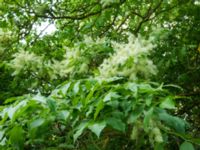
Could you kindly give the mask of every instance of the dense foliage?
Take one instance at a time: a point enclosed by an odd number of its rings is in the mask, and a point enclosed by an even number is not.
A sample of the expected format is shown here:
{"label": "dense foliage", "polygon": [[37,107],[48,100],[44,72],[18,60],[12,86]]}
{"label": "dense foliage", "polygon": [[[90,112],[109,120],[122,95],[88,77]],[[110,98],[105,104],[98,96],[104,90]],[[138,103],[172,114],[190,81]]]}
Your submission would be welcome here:
{"label": "dense foliage", "polygon": [[[200,110],[200,77],[200,37],[200,4],[198,0],[157,0],[153,1],[145,0],[0,0],[0,119],[0,149],[12,150],[35,149],[86,149],[96,150],[125,149],[172,149],[191,150],[200,148]],[[52,29],[55,31],[46,32]]]}

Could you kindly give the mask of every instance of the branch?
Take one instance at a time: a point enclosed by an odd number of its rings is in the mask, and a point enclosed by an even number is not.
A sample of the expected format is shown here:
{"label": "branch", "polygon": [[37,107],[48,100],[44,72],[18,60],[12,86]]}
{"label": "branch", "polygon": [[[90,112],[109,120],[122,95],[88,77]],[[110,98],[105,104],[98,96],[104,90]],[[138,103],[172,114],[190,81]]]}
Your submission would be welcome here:
{"label": "branch", "polygon": [[143,18],[138,25],[134,31],[131,32],[134,32],[135,35],[138,33],[141,28],[143,24],[144,23],[150,20],[150,16],[154,13],[156,12],[156,11],[161,5],[163,1],[164,0],[160,0],[160,2],[152,9],[151,10],[151,5],[149,8],[146,13],[142,18]]}
{"label": "branch", "polygon": [[33,45],[39,38],[44,32],[51,24],[50,22],[48,25],[44,27],[36,37],[30,44]]}
{"label": "branch", "polygon": [[35,16],[41,18],[52,19],[56,20],[63,19],[78,20],[82,20],[86,18],[87,18],[100,14],[104,11],[115,7],[115,6],[122,5],[125,1],[120,2],[122,3],[116,4],[114,6],[114,4],[106,6],[95,12],[90,12],[92,13],[85,14],[85,12],[84,12],[80,15],[69,16],[65,15],[61,16],[55,16],[53,13],[49,12],[47,13],[49,14],[43,15],[42,15],[35,13]]}
{"label": "branch", "polygon": [[131,15],[127,15],[124,19],[123,21],[122,19],[122,21],[118,27],[117,26],[116,32],[120,31],[119,30],[122,26],[127,20],[130,16]]}
{"label": "branch", "polygon": [[109,29],[110,28],[113,26],[114,26],[115,22],[117,18],[117,15],[119,14],[116,13],[112,21],[110,22],[112,23],[110,23],[106,26],[104,30],[99,36],[102,37]]}
{"label": "branch", "polygon": [[132,11],[131,13],[141,18],[144,18],[142,15],[136,12]]}

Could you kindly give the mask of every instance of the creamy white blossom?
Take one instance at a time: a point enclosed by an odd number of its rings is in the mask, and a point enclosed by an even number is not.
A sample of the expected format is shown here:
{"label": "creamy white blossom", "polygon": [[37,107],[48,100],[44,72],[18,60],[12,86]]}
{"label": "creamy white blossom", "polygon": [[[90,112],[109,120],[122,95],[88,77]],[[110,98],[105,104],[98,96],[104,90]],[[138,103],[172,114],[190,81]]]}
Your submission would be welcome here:
{"label": "creamy white blossom", "polygon": [[129,43],[122,43],[112,42],[113,47],[115,51],[115,53],[109,57],[110,58],[104,60],[104,62],[100,65],[99,69],[100,75],[101,77],[106,78],[117,76],[122,76],[129,77],[129,79],[133,80],[137,80],[138,75],[143,75],[141,76],[147,77],[152,74],[156,74],[156,67],[154,66],[152,61],[147,57],[149,53],[150,50],[154,47],[152,43],[150,41],[142,39],[141,37],[136,38],[132,35],[129,35],[128,42]]}
{"label": "creamy white blossom", "polygon": [[20,50],[20,51],[16,53],[12,56],[15,58],[11,60],[8,64],[10,67],[14,69],[13,75],[16,75],[20,73],[21,71],[26,70],[32,70],[36,72],[38,70],[39,70],[42,65],[41,66],[43,59],[43,57],[42,56],[38,56],[35,54],[34,53],[22,50]]}
{"label": "creamy white blossom", "polygon": [[[103,38],[96,41],[89,37],[85,37],[84,43],[86,46],[84,49],[80,48],[80,43],[75,44],[74,48],[65,47],[66,52],[62,60],[57,60],[53,59],[45,60],[43,56],[39,56],[32,52],[21,50],[13,55],[14,58],[7,64],[14,70],[13,75],[16,75],[20,73],[32,72],[36,76],[40,76],[44,77],[48,76],[50,80],[54,80],[60,78],[67,78],[74,75],[79,74],[87,74],[90,68],[89,67],[94,60],[93,56],[96,58],[97,52],[92,51],[92,46],[105,43],[106,40]],[[132,35],[129,35],[127,43],[119,43],[112,41],[111,43],[114,50],[114,53],[104,60],[102,64],[98,67],[99,73],[96,74],[96,77],[105,78],[120,76],[127,77],[132,80],[136,80],[139,77],[149,77],[149,75],[156,73],[156,68],[153,63],[148,57],[149,51],[154,47],[149,40],[145,40],[140,37],[136,38]]]}

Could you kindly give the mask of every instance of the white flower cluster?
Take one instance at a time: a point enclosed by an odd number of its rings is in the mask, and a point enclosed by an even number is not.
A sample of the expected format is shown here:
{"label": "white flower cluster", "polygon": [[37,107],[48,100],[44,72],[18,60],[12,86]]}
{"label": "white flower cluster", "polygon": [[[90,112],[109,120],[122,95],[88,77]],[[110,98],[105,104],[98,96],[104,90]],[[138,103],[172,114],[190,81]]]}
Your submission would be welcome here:
{"label": "white flower cluster", "polygon": [[88,36],[84,36],[84,38],[83,43],[88,44],[86,45],[91,46],[95,44],[96,45],[100,44],[104,44],[106,42],[106,38],[102,37],[104,38],[98,38],[95,40]]}
{"label": "white flower cluster", "polygon": [[[73,48],[66,48],[66,53],[63,60],[58,61],[53,59],[48,60],[44,60],[44,56],[39,56],[32,52],[21,50],[13,55],[15,58],[8,63],[10,67],[14,69],[13,75],[17,75],[17,74],[30,72],[39,77],[41,76],[45,77],[48,76],[52,80],[54,79],[72,76],[78,74],[83,74],[88,72],[91,61],[90,59],[93,59],[93,55],[95,56],[97,52],[91,50],[91,47],[96,44],[100,44],[105,43],[105,39],[97,39],[97,42],[86,36],[83,42],[86,46],[84,49],[80,48],[81,43],[77,43]],[[110,55],[110,57],[104,60],[102,64],[98,68],[100,77],[103,78],[117,77],[118,76],[127,77],[131,80],[137,80],[140,76],[145,78],[152,74],[156,74],[156,68],[148,57],[149,51],[154,47],[149,40],[145,40],[140,37],[136,38],[131,34],[128,39],[128,43],[122,43],[112,42],[113,48],[115,52],[114,54]]]}
{"label": "white flower cluster", "polygon": [[31,72],[32,73],[37,76],[44,76],[48,75],[51,80],[56,79],[60,77],[68,77],[70,73],[72,73],[75,71],[80,72],[78,73],[86,72],[88,68],[87,69],[88,65],[84,62],[80,63],[81,58],[80,51],[75,49],[67,49],[63,60],[60,61],[56,60],[51,60],[45,61],[43,56],[39,56],[32,52],[21,50],[13,55],[14,58],[8,63],[8,67],[9,66],[13,69],[14,69],[13,75],[17,75],[21,73]]}
{"label": "white flower cluster", "polygon": [[27,70],[31,70],[36,71],[41,68],[37,68],[42,65],[43,57],[42,56],[38,56],[35,54],[27,51],[21,50],[20,51],[14,54],[14,59],[9,62],[8,65],[12,68],[14,69],[13,75],[17,75],[18,74],[22,71]]}
{"label": "white flower cluster", "polygon": [[[66,55],[65,55],[63,60],[59,61],[55,60],[53,60],[52,66],[51,64],[52,70],[53,70],[55,75],[58,76],[62,77],[66,77],[71,73],[75,71],[79,64],[78,64],[81,59],[80,50],[76,49],[67,49],[66,51]],[[82,63],[81,65],[83,65]]]}
{"label": "white flower cluster", "polygon": [[117,76],[122,76],[127,77],[131,80],[135,80],[139,77],[137,76],[140,75],[144,77],[149,77],[149,75],[157,73],[156,72],[156,68],[152,61],[148,58],[149,51],[154,47],[150,41],[149,40],[145,40],[140,37],[136,38],[132,35],[129,35],[128,42],[129,43],[124,44],[122,43],[112,42],[113,47],[115,51],[116,52],[107,59],[105,59],[103,63],[99,66],[100,77],[105,78],[107,78]]}

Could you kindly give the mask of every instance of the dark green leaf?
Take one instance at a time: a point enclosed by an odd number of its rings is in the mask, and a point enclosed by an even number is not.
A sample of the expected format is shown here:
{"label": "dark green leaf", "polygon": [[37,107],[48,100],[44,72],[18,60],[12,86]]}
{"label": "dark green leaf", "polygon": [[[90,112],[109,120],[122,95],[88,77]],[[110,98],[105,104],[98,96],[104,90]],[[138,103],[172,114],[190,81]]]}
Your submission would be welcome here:
{"label": "dark green leaf", "polygon": [[186,123],[185,121],[177,117],[169,115],[168,113],[164,112],[159,114],[157,115],[159,115],[159,119],[163,121],[166,125],[173,128],[173,130],[174,128],[176,132],[181,133],[185,133]]}
{"label": "dark green leaf", "polygon": [[107,118],[106,121],[106,123],[112,127],[113,128],[120,131],[125,132],[125,128],[126,126],[124,122],[122,120],[114,118]]}
{"label": "dark green leaf", "polygon": [[22,150],[24,146],[24,132],[22,128],[23,127],[17,126],[14,127],[14,129],[13,127],[9,133],[9,139],[14,148],[18,150]]}
{"label": "dark green leaf", "polygon": [[94,114],[94,119],[96,119],[100,111],[104,108],[104,104],[103,100],[100,100],[97,104],[95,113]]}
{"label": "dark green leaf", "polygon": [[144,123],[143,121],[144,127],[144,128],[146,131],[149,125],[150,121],[150,120],[152,117],[154,109],[152,106],[146,113],[145,111]]}
{"label": "dark green leaf", "polygon": [[192,144],[192,143],[185,141],[185,142],[181,144],[180,149],[181,150],[195,150]]}

